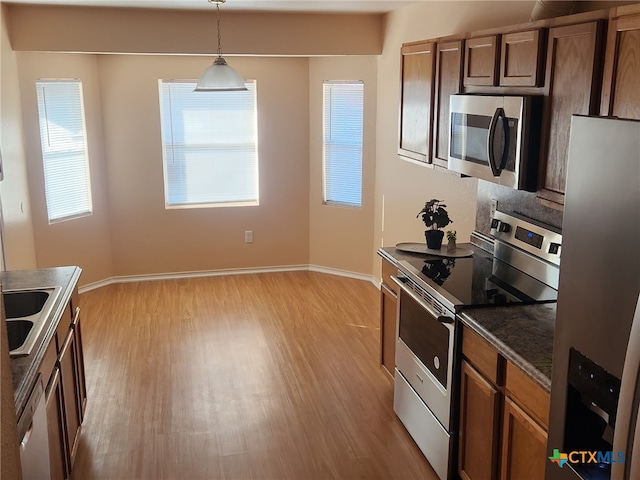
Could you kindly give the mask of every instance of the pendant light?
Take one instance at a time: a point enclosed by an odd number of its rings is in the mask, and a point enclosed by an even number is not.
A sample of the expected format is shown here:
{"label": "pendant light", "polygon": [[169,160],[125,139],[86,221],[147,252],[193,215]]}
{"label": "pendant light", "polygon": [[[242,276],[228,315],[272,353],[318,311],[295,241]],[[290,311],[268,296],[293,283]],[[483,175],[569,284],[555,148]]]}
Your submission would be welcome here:
{"label": "pendant light", "polygon": [[222,56],[221,39],[220,4],[227,0],[207,0],[211,3],[215,3],[217,12],[217,40],[218,44],[217,53],[217,57],[211,66],[208,67],[201,76],[194,91],[238,91],[247,90],[244,81],[236,71],[228,65]]}

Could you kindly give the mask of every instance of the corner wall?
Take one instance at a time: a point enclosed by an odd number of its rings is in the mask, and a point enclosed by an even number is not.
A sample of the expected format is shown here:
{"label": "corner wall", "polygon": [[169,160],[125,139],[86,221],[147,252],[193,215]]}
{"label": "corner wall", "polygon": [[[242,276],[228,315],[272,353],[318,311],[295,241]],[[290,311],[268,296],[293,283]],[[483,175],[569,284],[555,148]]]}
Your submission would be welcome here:
{"label": "corner wall", "polygon": [[[372,271],[371,247],[373,243],[375,167],[376,154],[375,149],[377,82],[377,56],[344,56],[341,57],[310,58],[309,90],[310,118],[310,241],[310,264],[369,275]],[[362,204],[361,208],[353,208],[323,205],[323,80],[364,80],[364,130]]]}
{"label": "corner wall", "polygon": [[[101,80],[98,73],[98,58],[94,55],[57,54],[18,52],[18,60],[20,79],[26,158],[33,211],[33,221],[38,268],[66,265],[78,265],[84,270],[80,283],[85,284],[113,276],[110,230],[110,215],[107,190],[108,181],[103,136],[102,108],[100,94]],[[49,224],[48,219],[44,187],[44,179],[35,83],[39,78],[76,78],[82,81],[93,210],[93,215]]]}

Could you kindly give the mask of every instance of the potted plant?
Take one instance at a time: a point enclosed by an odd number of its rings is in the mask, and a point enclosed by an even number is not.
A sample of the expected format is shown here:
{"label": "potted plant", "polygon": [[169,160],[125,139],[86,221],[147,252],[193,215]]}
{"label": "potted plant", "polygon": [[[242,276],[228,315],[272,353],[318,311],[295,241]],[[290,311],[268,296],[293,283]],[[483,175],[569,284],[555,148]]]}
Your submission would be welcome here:
{"label": "potted plant", "polygon": [[454,253],[457,248],[456,242],[457,238],[457,232],[454,230],[448,230],[446,233],[448,241],[447,248],[447,252],[450,253]]}
{"label": "potted plant", "polygon": [[422,216],[422,220],[427,228],[424,232],[428,249],[440,249],[442,245],[442,241],[445,233],[442,229],[452,222],[446,209],[446,205],[440,200],[432,199],[426,202],[422,210],[418,213],[417,217]]}

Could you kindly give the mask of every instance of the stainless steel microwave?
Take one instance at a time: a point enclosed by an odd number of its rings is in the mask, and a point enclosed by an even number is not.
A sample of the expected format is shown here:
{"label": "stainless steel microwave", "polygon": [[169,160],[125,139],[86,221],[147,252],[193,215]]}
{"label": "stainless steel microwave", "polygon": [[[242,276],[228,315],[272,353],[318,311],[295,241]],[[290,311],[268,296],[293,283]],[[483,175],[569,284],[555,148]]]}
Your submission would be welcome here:
{"label": "stainless steel microwave", "polygon": [[519,190],[536,191],[537,184],[541,134],[542,108],[542,96],[499,96],[477,95],[451,95],[450,100],[450,130],[448,164],[447,169]]}

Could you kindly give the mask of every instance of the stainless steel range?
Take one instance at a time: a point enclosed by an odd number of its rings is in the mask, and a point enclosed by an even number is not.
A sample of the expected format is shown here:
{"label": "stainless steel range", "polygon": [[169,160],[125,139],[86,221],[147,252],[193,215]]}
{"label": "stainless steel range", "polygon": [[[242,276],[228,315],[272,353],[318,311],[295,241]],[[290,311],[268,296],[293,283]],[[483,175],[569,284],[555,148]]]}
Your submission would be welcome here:
{"label": "stainless steel range", "polygon": [[397,335],[394,398],[394,410],[441,479],[453,478],[456,447],[458,379],[459,375],[459,329],[456,314],[465,308],[547,302],[554,302],[557,298],[561,243],[561,231],[514,213],[497,212],[490,226],[494,241],[494,255],[469,245],[474,254],[467,258],[446,258],[424,254],[410,256],[408,260],[400,260],[398,274],[393,280],[400,286],[397,314]]}

